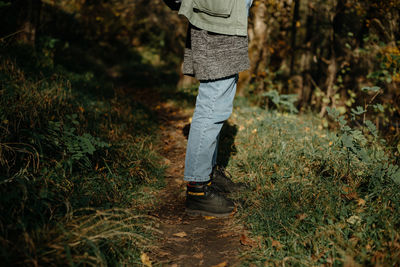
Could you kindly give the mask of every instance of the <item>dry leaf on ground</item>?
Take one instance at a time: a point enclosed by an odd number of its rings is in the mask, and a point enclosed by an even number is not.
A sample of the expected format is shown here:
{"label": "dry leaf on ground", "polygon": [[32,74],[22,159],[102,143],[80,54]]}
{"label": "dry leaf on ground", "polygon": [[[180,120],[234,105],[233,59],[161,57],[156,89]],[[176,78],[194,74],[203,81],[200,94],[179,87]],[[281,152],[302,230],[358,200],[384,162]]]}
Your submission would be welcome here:
{"label": "dry leaf on ground", "polygon": [[255,241],[243,234],[240,237],[240,243],[243,245],[253,247],[256,245]]}
{"label": "dry leaf on ground", "polygon": [[194,253],[193,258],[199,259],[203,259],[204,255],[204,253],[200,252],[200,253],[195,254]]}
{"label": "dry leaf on ground", "polygon": [[146,253],[142,253],[140,259],[141,257],[141,260],[144,266],[148,267],[152,267],[152,264],[149,257]]}
{"label": "dry leaf on ground", "polygon": [[360,198],[358,200],[357,198],[357,203],[359,206],[363,206],[367,203],[366,202],[364,199]]}
{"label": "dry leaf on ground", "polygon": [[180,237],[182,238],[187,236],[188,235],[184,232],[181,232],[173,234],[173,236]]}
{"label": "dry leaf on ground", "polygon": [[357,193],[352,187],[345,185],[341,187],[342,191],[341,197],[346,199],[349,200],[357,199],[358,198],[358,194]]}
{"label": "dry leaf on ground", "polygon": [[307,214],[303,213],[302,214],[298,214],[297,213],[296,218],[300,221],[304,220],[307,216]]}
{"label": "dry leaf on ground", "polygon": [[213,267],[226,267],[227,266],[227,262],[225,261],[216,265],[210,266]]}
{"label": "dry leaf on ground", "polygon": [[272,239],[271,245],[277,249],[279,249],[283,247],[283,246],[278,240],[274,240]]}

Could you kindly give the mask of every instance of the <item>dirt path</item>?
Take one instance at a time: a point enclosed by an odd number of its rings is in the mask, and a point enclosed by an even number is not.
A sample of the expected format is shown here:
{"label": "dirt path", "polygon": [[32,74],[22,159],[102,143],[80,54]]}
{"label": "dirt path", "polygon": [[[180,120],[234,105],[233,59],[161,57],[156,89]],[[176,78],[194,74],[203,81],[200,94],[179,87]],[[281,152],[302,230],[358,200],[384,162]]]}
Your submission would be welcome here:
{"label": "dirt path", "polygon": [[185,267],[198,266],[233,266],[237,264],[240,246],[240,235],[241,231],[240,227],[235,226],[232,218],[219,219],[215,218],[198,216],[199,217],[188,216],[184,211],[185,192],[186,188],[183,179],[184,161],[186,145],[187,141],[185,131],[188,127],[190,112],[185,112],[164,103],[159,106],[162,122],[162,136],[163,146],[162,153],[169,165],[166,171],[166,188],[162,191],[160,196],[162,205],[153,215],[157,216],[161,221],[160,229],[163,233],[160,246],[161,250],[158,255],[154,255],[154,262],[164,266],[181,266]]}
{"label": "dirt path", "polygon": [[153,266],[161,266],[182,267],[203,266],[207,267],[216,266],[220,267],[237,265],[239,261],[238,257],[241,246],[240,237],[242,231],[241,227],[235,225],[232,217],[220,219],[212,217],[194,217],[186,214],[184,205],[186,188],[183,178],[184,161],[189,121],[192,111],[175,107],[173,104],[157,101],[159,98],[155,92],[149,90],[134,93],[136,99],[157,111],[161,123],[162,143],[161,153],[169,166],[166,171],[166,187],[160,192],[161,206],[150,213],[160,219],[160,229],[163,233],[160,237],[158,245],[159,249],[150,256]]}

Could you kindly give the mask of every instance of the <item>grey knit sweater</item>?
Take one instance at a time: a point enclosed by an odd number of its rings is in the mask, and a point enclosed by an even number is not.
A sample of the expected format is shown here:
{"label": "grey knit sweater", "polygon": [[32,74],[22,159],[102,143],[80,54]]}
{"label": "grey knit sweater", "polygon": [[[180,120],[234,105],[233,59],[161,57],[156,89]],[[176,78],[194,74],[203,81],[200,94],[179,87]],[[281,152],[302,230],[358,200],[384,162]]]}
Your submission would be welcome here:
{"label": "grey knit sweater", "polygon": [[217,34],[202,30],[189,25],[189,26],[184,57],[183,74],[193,76],[200,80],[214,80],[230,76],[236,74],[249,68],[250,66],[248,54],[248,38],[244,36],[228,35]]}

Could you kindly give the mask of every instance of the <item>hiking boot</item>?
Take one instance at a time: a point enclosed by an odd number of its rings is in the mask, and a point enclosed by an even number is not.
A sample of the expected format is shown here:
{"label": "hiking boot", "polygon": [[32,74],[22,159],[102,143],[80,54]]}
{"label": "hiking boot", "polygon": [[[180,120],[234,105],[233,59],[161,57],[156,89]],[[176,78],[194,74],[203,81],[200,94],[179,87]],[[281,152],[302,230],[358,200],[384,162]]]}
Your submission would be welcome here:
{"label": "hiking boot", "polygon": [[233,212],[234,208],[234,203],[220,194],[212,187],[211,182],[203,185],[199,185],[187,184],[186,205],[186,213],[193,215],[198,215],[220,217],[229,216]]}
{"label": "hiking boot", "polygon": [[222,193],[229,193],[238,192],[244,190],[246,187],[244,183],[234,183],[231,179],[231,175],[222,167],[215,166],[213,170],[211,177],[212,185],[218,191]]}

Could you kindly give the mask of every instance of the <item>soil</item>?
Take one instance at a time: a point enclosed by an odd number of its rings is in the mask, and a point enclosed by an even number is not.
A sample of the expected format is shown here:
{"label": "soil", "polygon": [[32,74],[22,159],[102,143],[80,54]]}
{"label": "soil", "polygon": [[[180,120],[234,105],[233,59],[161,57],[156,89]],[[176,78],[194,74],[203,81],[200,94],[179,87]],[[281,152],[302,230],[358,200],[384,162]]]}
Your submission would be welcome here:
{"label": "soil", "polygon": [[[216,267],[235,266],[239,264],[240,251],[243,247],[240,240],[243,227],[234,222],[233,215],[226,218],[219,218],[204,216],[190,216],[185,213],[185,199],[186,185],[183,179],[184,162],[189,122],[193,110],[185,110],[176,107],[172,104],[159,102],[152,105],[159,115],[162,140],[161,154],[165,157],[165,161],[168,165],[165,177],[166,186],[159,194],[162,205],[150,214],[160,219],[160,229],[162,233],[159,239],[158,249],[150,256],[153,266],[189,267],[196,266]],[[145,95],[141,97],[142,101],[150,100],[154,103],[155,96]]]}

